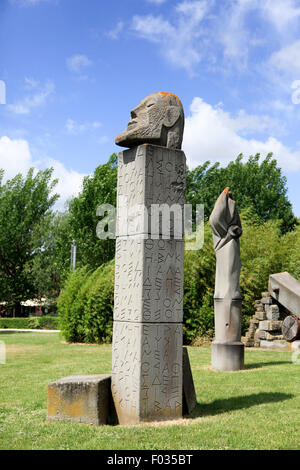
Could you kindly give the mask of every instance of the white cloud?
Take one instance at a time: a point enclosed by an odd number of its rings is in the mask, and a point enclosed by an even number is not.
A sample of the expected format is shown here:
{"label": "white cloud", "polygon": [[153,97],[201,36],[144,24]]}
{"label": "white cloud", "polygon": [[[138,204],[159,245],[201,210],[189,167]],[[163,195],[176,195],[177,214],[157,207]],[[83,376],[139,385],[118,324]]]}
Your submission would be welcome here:
{"label": "white cloud", "polygon": [[300,0],[228,0],[228,2],[218,2],[214,0],[182,0],[162,15],[137,15],[133,17],[131,28],[140,37],[156,44],[160,52],[168,61],[176,66],[185,68],[191,76],[202,61],[207,61],[208,66],[219,67],[223,70],[233,66],[239,70],[248,71],[248,58],[252,49],[268,45],[272,51],[276,44],[286,40],[291,34],[298,35],[300,14]]}
{"label": "white cloud", "polygon": [[99,121],[87,122],[81,124],[69,118],[66,122],[65,127],[67,132],[74,135],[79,134],[85,132],[89,130],[99,129],[102,125]]}
{"label": "white cloud", "polygon": [[300,40],[298,40],[282,48],[278,51],[272,54],[269,61],[270,65],[275,68],[281,71],[288,73],[288,74],[293,73],[298,73],[300,78]]}
{"label": "white cloud", "polygon": [[55,209],[59,210],[63,210],[65,202],[70,198],[78,194],[80,190],[84,174],[77,172],[71,169],[67,169],[61,162],[50,158],[38,162],[33,160],[28,142],[24,139],[14,140],[6,136],[0,137],[0,169],[5,169],[5,179],[9,179],[13,177],[18,173],[25,175],[30,168],[33,167],[37,170],[52,167],[54,167],[53,178],[58,178],[59,182],[55,188],[54,192],[60,194],[60,197],[55,206]]}
{"label": "white cloud", "polygon": [[85,55],[77,54],[66,59],[66,62],[67,66],[71,72],[78,74],[80,74],[83,70],[92,65],[92,61]]}
{"label": "white cloud", "polygon": [[120,21],[119,21],[115,27],[111,30],[107,32],[107,34],[110,38],[115,40],[119,38],[119,36],[122,31],[124,27],[124,22]]}
{"label": "white cloud", "polygon": [[[273,126],[277,126],[276,122],[267,116],[249,115],[242,111],[236,117],[232,117],[229,113],[224,111],[219,107],[214,107],[203,101],[200,97],[195,97],[190,108],[191,113],[186,119],[183,147],[187,157],[188,163],[191,168],[208,160],[212,162],[218,161],[224,165],[233,160],[242,152],[246,157],[260,153],[264,158],[269,152],[273,152],[275,158],[280,166],[286,171],[293,171],[300,170],[300,148],[295,151],[286,146],[279,140],[272,135]],[[250,137],[246,138],[245,135],[257,134],[258,130],[269,136],[264,140],[260,140]]]}
{"label": "white cloud", "polygon": [[[33,95],[25,97],[22,101],[17,102],[14,104],[8,105],[8,109],[12,112],[16,114],[29,114],[32,108],[36,108],[45,104],[49,96],[53,94],[55,90],[54,82],[48,80],[43,87]],[[26,83],[28,84],[28,80]]]}
{"label": "white cloud", "polygon": [[19,172],[25,173],[29,169],[32,162],[29,146],[27,141],[22,139],[12,140],[5,136],[0,138],[0,169],[5,169],[5,176],[8,178],[12,178]]}
{"label": "white cloud", "polygon": [[[216,25],[216,32],[214,31],[216,39],[220,41],[224,48],[224,57],[232,60],[238,68],[242,68],[246,69],[248,61],[249,50],[254,47],[264,45],[268,43],[274,45],[277,40],[281,41],[293,31],[297,34],[300,15],[300,9],[299,0],[235,0],[231,2],[231,7],[224,9]],[[263,31],[260,37],[256,37],[256,32],[253,26],[253,18],[249,22],[250,15],[257,15],[257,20],[263,20],[266,24],[263,30],[261,27],[256,28],[258,32]],[[271,25],[272,29],[268,31],[267,25]]]}
{"label": "white cloud", "polygon": [[25,77],[26,88],[37,88],[39,84],[39,81],[36,80],[30,77]]}
{"label": "white cloud", "polygon": [[261,10],[261,14],[265,16],[276,28],[279,32],[283,32],[285,29],[295,25],[300,16],[300,6],[298,0],[264,0],[263,2],[260,0],[256,0],[255,4],[257,8]]}
{"label": "white cloud", "polygon": [[169,62],[178,67],[185,68],[191,76],[194,74],[194,67],[200,62],[202,55],[201,50],[200,25],[208,9],[208,1],[192,1],[186,0],[175,6],[176,20],[173,24],[161,16],[155,16],[151,15],[141,16],[137,15],[133,17],[132,25],[131,27],[139,37],[158,44],[161,46],[161,53],[166,57]]}
{"label": "white cloud", "polygon": [[52,159],[48,159],[46,163],[47,163],[47,167],[54,167],[53,177],[58,179],[58,183],[53,191],[61,196],[60,197],[55,205],[55,209],[59,210],[63,210],[65,204],[72,196],[77,196],[82,188],[82,184],[83,178],[87,175],[78,172],[71,169],[67,169],[62,163],[56,160]]}

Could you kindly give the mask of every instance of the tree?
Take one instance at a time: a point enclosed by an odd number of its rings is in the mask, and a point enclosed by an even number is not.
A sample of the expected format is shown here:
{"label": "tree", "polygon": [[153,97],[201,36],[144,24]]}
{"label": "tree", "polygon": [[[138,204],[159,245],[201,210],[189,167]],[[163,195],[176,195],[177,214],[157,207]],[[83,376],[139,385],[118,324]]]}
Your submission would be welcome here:
{"label": "tree", "polygon": [[31,268],[32,263],[35,253],[32,247],[32,239],[36,226],[48,216],[50,209],[59,196],[52,193],[57,181],[51,181],[53,168],[39,171],[34,175],[33,167],[24,179],[20,173],[2,185],[4,171],[0,175],[0,218],[1,222],[0,241],[0,295],[1,301],[5,301],[12,305],[17,305],[17,311],[21,301],[29,299],[37,295],[38,291],[33,282]]}
{"label": "tree", "polygon": [[70,272],[70,252],[72,240],[68,212],[62,213],[50,213],[45,216],[36,227],[33,234],[31,242],[34,255],[33,259],[27,264],[27,269],[30,273],[35,287],[39,293],[39,297],[44,297],[50,300],[55,300],[58,296],[63,282]]}
{"label": "tree", "polygon": [[116,205],[117,179],[117,157],[114,153],[106,164],[100,165],[96,168],[93,175],[85,177],[83,183],[83,188],[80,194],[71,201],[70,206],[70,217],[69,221],[71,229],[71,237],[77,242],[77,258],[79,264],[94,269],[113,258],[115,251],[115,241],[110,239],[104,240],[97,239],[96,228],[100,219],[96,214],[98,206],[102,204],[110,204],[115,207]]}
{"label": "tree", "polygon": [[281,229],[283,233],[293,229],[297,222],[293,214],[292,207],[288,199],[287,194],[286,178],[282,174],[281,169],[277,167],[277,163],[270,152],[264,160],[260,162],[260,154],[251,157],[244,163],[242,154],[240,154],[234,162],[230,162],[227,167],[221,169],[218,162],[210,166],[210,162],[208,161],[192,170],[187,170],[187,190],[186,197],[187,203],[194,204],[204,204],[205,219],[207,220],[213,208],[215,201],[224,188],[229,186],[231,189],[239,210],[251,207],[253,212],[264,222],[274,219],[281,220]]}

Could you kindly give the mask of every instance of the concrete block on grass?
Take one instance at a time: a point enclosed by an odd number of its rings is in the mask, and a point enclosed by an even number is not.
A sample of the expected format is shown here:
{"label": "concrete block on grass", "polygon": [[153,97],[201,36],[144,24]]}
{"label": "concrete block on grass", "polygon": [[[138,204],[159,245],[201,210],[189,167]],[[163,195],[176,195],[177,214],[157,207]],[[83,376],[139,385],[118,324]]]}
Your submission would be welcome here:
{"label": "concrete block on grass", "polygon": [[96,425],[113,424],[114,418],[113,405],[111,397],[111,375],[84,375],[80,376],[69,376],[48,384],[48,395],[47,420],[63,420]]}

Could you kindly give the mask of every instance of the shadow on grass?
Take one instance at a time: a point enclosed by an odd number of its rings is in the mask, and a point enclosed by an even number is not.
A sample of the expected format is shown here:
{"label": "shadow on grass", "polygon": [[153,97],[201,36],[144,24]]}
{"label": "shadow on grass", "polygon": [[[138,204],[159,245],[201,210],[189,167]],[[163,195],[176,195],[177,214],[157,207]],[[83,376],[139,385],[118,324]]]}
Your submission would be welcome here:
{"label": "shadow on grass", "polygon": [[263,392],[261,393],[254,394],[243,396],[238,396],[226,399],[218,399],[208,404],[204,403],[197,403],[197,405],[190,415],[185,417],[189,419],[206,416],[211,416],[232,411],[248,408],[262,404],[267,403],[274,403],[290,399],[294,397],[294,395],[290,394],[275,392]]}
{"label": "shadow on grass", "polygon": [[292,362],[290,361],[271,361],[267,362],[261,362],[255,363],[245,364],[245,369],[254,369],[268,366],[279,365],[288,364],[292,364]]}

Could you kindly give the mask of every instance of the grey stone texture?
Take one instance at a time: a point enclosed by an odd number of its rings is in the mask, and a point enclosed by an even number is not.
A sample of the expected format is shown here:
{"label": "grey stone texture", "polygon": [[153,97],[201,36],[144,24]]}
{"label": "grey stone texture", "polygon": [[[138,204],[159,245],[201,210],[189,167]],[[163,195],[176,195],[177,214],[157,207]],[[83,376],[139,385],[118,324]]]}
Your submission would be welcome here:
{"label": "grey stone texture", "polygon": [[196,394],[194,384],[190,363],[189,359],[188,350],[186,347],[183,347],[183,387],[183,414],[186,415],[190,414],[196,406],[197,404]]}
{"label": "grey stone texture", "polygon": [[265,305],[265,309],[266,317],[267,320],[276,321],[278,321],[280,317],[280,313],[278,305],[274,304],[276,305]]}
{"label": "grey stone texture", "polygon": [[[184,259],[183,222],[182,216],[185,199],[185,156],[182,151],[149,144],[145,144],[120,153],[118,162],[117,227],[115,279],[115,298],[112,361],[112,393],[118,418],[120,424],[137,424],[141,422],[177,419],[182,416],[183,381],[182,356],[183,263]],[[180,208],[180,227],[176,222],[176,215],[171,231],[162,224],[158,225],[153,223],[154,215],[150,210],[147,215],[144,208],[149,209],[152,204],[164,205],[168,208],[175,204]],[[124,225],[124,221],[131,221],[131,227]],[[152,225],[155,225],[154,237],[151,231]],[[124,204],[127,211],[124,216]],[[173,218],[169,215],[170,223]]]}
{"label": "grey stone texture", "polygon": [[276,340],[272,341],[266,340],[261,340],[260,343],[260,347],[264,349],[277,350],[278,350],[291,351],[287,342],[283,340]]}
{"label": "grey stone texture", "polygon": [[240,370],[244,368],[244,346],[241,342],[221,343],[214,341],[212,344],[212,367],[214,370],[227,371],[236,371]]}
{"label": "grey stone texture", "polygon": [[240,271],[241,267],[239,238],[242,234],[242,228],[240,218],[236,206],[228,187],[221,194],[217,200],[209,220],[213,233],[214,248],[216,253],[216,274],[214,299],[225,299],[234,300],[241,299],[240,286]]}
{"label": "grey stone texture", "polygon": [[232,342],[236,342],[240,341],[241,337],[241,312],[242,300],[218,299],[214,299],[215,325],[215,340],[221,343]]}
{"label": "grey stone texture", "polygon": [[277,302],[283,306],[290,312],[296,315],[300,319],[300,282],[297,280],[287,272],[278,273],[270,275],[269,280],[269,290],[270,294]]}
{"label": "grey stone texture", "polygon": [[172,93],[160,92],[156,92],[143,99],[131,112],[131,117],[126,130],[115,139],[116,144],[125,147],[131,148],[146,143],[150,143],[170,148],[181,148],[184,126],[184,113],[182,105],[178,97]]}
{"label": "grey stone texture", "polygon": [[[281,349],[290,350],[282,331],[283,322],[281,319],[284,314],[284,312],[280,310],[280,306],[274,298],[272,298],[268,292],[262,292],[262,299],[254,301],[255,313],[250,321],[250,325],[245,337],[241,338],[246,347],[261,347],[275,349]],[[268,342],[269,346],[265,346]]]}
{"label": "grey stone texture", "polygon": [[262,311],[256,311],[255,316],[255,317],[258,321],[262,321],[267,319],[267,317],[265,312],[264,310]]}
{"label": "grey stone texture", "polygon": [[284,338],[280,330],[274,331],[258,330],[259,332],[259,339],[264,340],[272,341],[279,340],[284,340]]}
{"label": "grey stone texture", "polygon": [[270,305],[272,304],[272,300],[271,296],[267,296],[269,297],[263,297],[261,300],[262,304],[266,305]]}
{"label": "grey stone texture", "polygon": [[[152,238],[161,236],[166,239],[173,238],[182,240],[184,231],[183,214],[185,199],[185,190],[186,158],[182,151],[146,144],[119,153],[118,160],[117,212],[116,231],[116,236],[134,236],[144,234],[146,239],[151,232]],[[159,223],[162,211],[170,212],[171,216],[163,218],[165,223]]]}
{"label": "grey stone texture", "polygon": [[89,424],[98,425],[107,424],[114,421],[114,415],[113,404],[111,398],[111,375],[85,375],[81,376],[72,376],[66,377],[51,383],[48,386],[47,420],[62,420]]}
{"label": "grey stone texture", "polygon": [[145,322],[182,322],[183,302],[183,276],[184,242],[180,240],[170,240],[136,239],[131,236],[126,239],[117,238],[116,245],[114,319],[120,321]]}
{"label": "grey stone texture", "polygon": [[178,418],[182,417],[182,325],[178,323],[139,323],[114,321],[112,359],[112,393],[118,418],[120,424],[135,424],[145,421],[155,421]]}
{"label": "grey stone texture", "polygon": [[217,200],[209,220],[213,233],[214,248],[216,253],[216,274],[214,300],[215,322],[215,340],[212,346],[212,367],[218,370],[237,370],[244,367],[243,350],[244,346],[241,342],[241,309],[242,303],[240,289],[240,271],[241,267],[239,238],[242,233],[242,228],[240,218],[236,206],[228,187],[221,194]]}
{"label": "grey stone texture", "polygon": [[259,324],[259,328],[260,330],[271,331],[277,331],[281,330],[282,322],[280,321],[274,321],[266,320],[264,321],[260,321]]}

